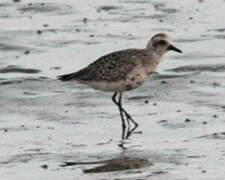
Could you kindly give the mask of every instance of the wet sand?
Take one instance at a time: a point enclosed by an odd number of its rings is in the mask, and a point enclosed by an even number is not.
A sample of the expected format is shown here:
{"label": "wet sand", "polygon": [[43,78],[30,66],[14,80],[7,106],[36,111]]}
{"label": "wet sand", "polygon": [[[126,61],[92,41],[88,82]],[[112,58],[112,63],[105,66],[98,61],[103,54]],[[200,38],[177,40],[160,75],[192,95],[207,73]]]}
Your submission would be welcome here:
{"label": "wet sand", "polygon": [[[220,0],[210,1],[199,0],[193,1],[138,1],[132,0],[111,2],[99,1],[62,1],[44,0],[39,3],[29,0],[23,0],[19,2],[4,0],[0,2],[0,19],[1,23],[0,44],[0,132],[1,136],[0,147],[0,158],[1,180],[12,180],[67,179],[111,179],[196,180],[221,180],[225,179],[224,162],[225,153],[224,149],[225,129],[225,56],[224,52],[225,40],[225,34],[224,19],[225,1]],[[121,49],[145,47],[150,37],[159,32],[166,32],[174,39],[176,46],[185,52],[181,55],[170,52],[164,56],[164,60],[157,69],[157,73],[152,75],[146,83],[138,89],[125,93],[124,105],[140,125],[127,141],[121,146],[121,122],[117,108],[111,101],[112,93],[107,93],[94,90],[87,86],[68,82],[60,82],[55,78],[59,75],[75,71],[85,66],[104,54]]]}

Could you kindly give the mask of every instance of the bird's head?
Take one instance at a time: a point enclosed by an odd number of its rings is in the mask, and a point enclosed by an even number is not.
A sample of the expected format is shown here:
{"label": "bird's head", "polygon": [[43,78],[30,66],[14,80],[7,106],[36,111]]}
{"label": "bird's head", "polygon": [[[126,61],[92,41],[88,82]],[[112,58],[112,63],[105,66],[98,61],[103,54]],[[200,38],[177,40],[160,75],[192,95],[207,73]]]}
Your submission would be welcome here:
{"label": "bird's head", "polygon": [[167,35],[163,33],[159,33],[152,37],[148,44],[146,49],[147,51],[148,52],[153,53],[153,52],[158,55],[161,56],[168,51],[172,50],[177,52],[182,53],[182,51],[174,46],[172,43],[172,39]]}

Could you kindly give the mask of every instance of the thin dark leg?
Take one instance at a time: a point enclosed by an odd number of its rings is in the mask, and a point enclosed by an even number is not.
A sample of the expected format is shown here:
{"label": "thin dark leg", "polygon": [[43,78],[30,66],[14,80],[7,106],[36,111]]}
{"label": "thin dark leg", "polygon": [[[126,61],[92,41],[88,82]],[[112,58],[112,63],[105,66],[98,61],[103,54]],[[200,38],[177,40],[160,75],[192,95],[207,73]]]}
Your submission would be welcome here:
{"label": "thin dark leg", "polygon": [[[129,138],[129,137],[134,131],[137,127],[138,125],[132,118],[130,114],[128,114],[122,106],[122,93],[120,93],[118,104],[120,107],[122,111],[125,115],[127,120],[128,126],[129,124],[125,139]],[[135,125],[130,131],[130,121]]]}
{"label": "thin dark leg", "polygon": [[119,100],[119,104],[121,107],[122,112],[124,113],[127,119],[128,125],[130,120],[135,126],[136,128],[138,125],[133,119],[130,114],[128,114],[124,108],[122,106],[122,93],[120,93]]}
{"label": "thin dark leg", "polygon": [[[123,129],[122,135],[122,139],[127,139],[133,132],[138,126],[138,124],[132,119],[131,115],[126,112],[126,111],[122,106],[122,93],[119,93],[119,97],[117,102],[116,97],[118,94],[116,91],[112,97],[113,102],[118,106],[120,113],[120,114],[122,121],[122,131]],[[126,133],[126,136],[125,134],[126,126],[124,118],[124,114],[126,117],[127,122],[128,126],[128,129]],[[130,120],[134,125],[134,126],[130,131]]]}
{"label": "thin dark leg", "polygon": [[118,105],[122,112],[125,114],[128,126],[129,128],[130,126],[130,122],[126,112],[123,108],[122,105],[122,93],[119,93]]}
{"label": "thin dark leg", "polygon": [[112,101],[117,105],[119,109],[122,122],[122,139],[126,138],[125,137],[125,134],[126,126],[123,114],[120,103],[116,101],[117,92],[116,91],[112,97]]}

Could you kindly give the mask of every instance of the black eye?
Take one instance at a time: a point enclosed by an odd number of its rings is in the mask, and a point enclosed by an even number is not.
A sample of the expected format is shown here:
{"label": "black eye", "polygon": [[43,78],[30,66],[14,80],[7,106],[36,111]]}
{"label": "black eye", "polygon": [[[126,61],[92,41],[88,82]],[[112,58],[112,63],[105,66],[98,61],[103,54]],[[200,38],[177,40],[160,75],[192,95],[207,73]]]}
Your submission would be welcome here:
{"label": "black eye", "polygon": [[160,40],[159,39],[158,44],[163,46],[167,44],[168,43],[164,40]]}

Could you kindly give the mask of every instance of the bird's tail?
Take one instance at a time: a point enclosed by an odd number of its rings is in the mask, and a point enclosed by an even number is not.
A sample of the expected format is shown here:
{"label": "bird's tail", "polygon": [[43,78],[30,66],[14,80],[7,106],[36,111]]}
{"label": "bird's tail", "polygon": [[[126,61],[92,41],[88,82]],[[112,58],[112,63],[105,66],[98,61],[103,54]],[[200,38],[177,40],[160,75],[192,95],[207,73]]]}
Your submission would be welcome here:
{"label": "bird's tail", "polygon": [[71,74],[67,74],[59,76],[58,75],[58,79],[62,81],[66,81],[75,80],[76,78],[76,73],[69,73]]}

